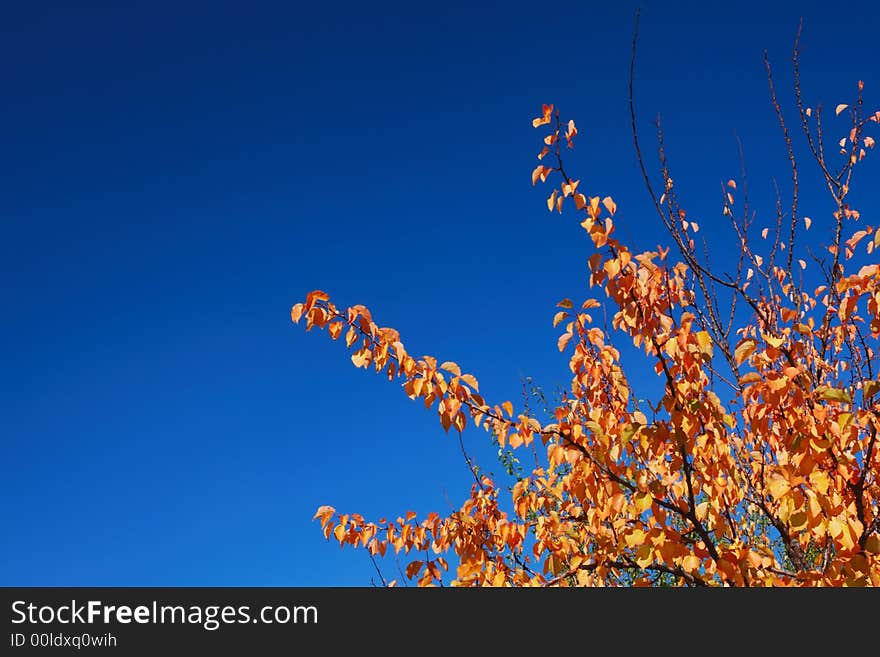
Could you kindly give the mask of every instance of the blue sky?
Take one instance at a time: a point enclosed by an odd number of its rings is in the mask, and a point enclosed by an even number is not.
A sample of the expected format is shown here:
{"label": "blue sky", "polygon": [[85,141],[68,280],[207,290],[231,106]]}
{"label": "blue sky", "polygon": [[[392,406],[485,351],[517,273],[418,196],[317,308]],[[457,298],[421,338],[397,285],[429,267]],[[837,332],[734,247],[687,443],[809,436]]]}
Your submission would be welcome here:
{"label": "blue sky", "polygon": [[[325,289],[339,305],[366,304],[380,324],[399,328],[409,351],[453,360],[477,376],[488,399],[519,402],[521,378],[529,375],[548,389],[567,382],[567,359],[555,350],[554,305],[561,297],[585,298],[588,243],[571,215],[550,215],[529,180],[542,135],[530,127],[543,102],[554,102],[580,126],[578,149],[568,158],[586,192],[618,200],[621,235],[643,249],[667,243],[641,182],[631,144],[626,93],[635,3],[519,3],[88,3],[19,4],[5,9],[0,47],[0,180],[2,303],[0,402],[2,418],[0,583],[7,585],[368,585],[373,572],[367,556],[327,543],[311,517],[320,503],[372,517],[447,509],[463,500],[471,481],[454,438],[444,434],[435,417],[382,377],[352,367],[344,346],[290,324],[289,309],[311,289]],[[770,51],[781,97],[792,118],[790,51],[798,20],[804,15],[802,74],[808,102],[847,103],[861,78],[871,99],[880,76],[871,36],[853,31],[878,20],[877,7],[852,2],[836,13],[825,3],[674,3],[643,1],[637,77],[638,123],[652,155],[651,122],[661,112],[675,177],[686,205],[723,252],[731,247],[720,216],[719,181],[740,177],[735,135],[741,137],[758,217],[773,213],[772,175],[788,195],[787,158],[768,98],[761,53]],[[487,435],[470,430],[464,440],[489,470],[493,464]],[[829,210],[817,194],[813,217]]]}

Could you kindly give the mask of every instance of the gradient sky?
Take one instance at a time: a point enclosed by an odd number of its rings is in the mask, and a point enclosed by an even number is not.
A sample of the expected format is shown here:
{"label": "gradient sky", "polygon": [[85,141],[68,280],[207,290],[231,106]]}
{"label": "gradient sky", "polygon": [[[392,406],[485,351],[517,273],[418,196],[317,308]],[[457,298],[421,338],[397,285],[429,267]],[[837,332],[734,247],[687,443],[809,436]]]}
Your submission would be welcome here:
{"label": "gradient sky", "polygon": [[[635,2],[512,3],[188,2],[9,3],[0,22],[0,192],[2,308],[0,584],[13,585],[368,585],[374,573],[366,554],[327,543],[311,517],[320,503],[372,517],[447,509],[463,500],[471,483],[455,438],[444,434],[435,416],[379,375],[352,367],[344,346],[290,324],[289,307],[319,287],[340,305],[366,304],[379,324],[398,328],[409,352],[453,360],[477,377],[488,400],[519,402],[522,377],[531,376],[548,390],[567,382],[567,357],[558,353],[551,318],[559,298],[584,299],[589,243],[572,215],[550,215],[529,179],[542,134],[530,126],[542,103],[556,103],[581,131],[569,165],[590,195],[611,195],[618,201],[621,236],[643,249],[669,243],[650,210],[630,138],[627,87]],[[866,29],[880,19],[875,3],[675,3],[644,0],[636,80],[638,122],[652,159],[651,122],[661,112],[673,174],[685,204],[724,253],[732,245],[720,213],[720,181],[739,177],[736,135],[741,138],[759,219],[773,214],[772,175],[788,199],[790,172],[763,71],[764,48],[774,62],[782,102],[792,118],[790,52],[799,17],[804,16],[802,74],[808,103],[847,103],[861,78],[871,100],[880,84],[876,47]],[[464,440],[488,470],[494,469],[488,435],[468,430]],[[827,202],[816,196],[813,218],[827,216]]]}

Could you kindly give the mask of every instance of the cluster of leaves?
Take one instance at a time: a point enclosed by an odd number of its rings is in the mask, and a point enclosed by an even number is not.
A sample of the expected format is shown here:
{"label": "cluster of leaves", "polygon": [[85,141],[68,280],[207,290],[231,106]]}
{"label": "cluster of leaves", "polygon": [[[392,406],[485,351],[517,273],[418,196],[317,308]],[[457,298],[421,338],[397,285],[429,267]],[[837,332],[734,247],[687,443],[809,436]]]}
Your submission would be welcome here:
{"label": "cluster of leaves", "polygon": [[[850,117],[849,133],[838,142],[843,161],[835,168],[826,155],[820,111],[802,104],[795,56],[796,98],[806,138],[836,208],[830,215],[828,256],[812,256],[821,285],[806,290],[807,260],[795,257],[799,235],[814,223],[798,211],[798,167],[768,69],[771,95],[788,146],[795,188],[789,214],[778,203],[775,236],[762,231],[763,254],[753,244],[746,189],[742,215],[735,216],[737,181],[724,184],[721,214],[730,221],[742,247],[735,277],[718,275],[695,250],[698,226],[680,205],[663,152],[662,133],[658,124],[663,191],[657,195],[642,164],[650,196],[682,259],[673,262],[669,248],[637,252],[614,236],[617,206],[613,198],[587,195],[563,167],[562,146],[573,148],[578,128],[546,104],[533,127],[549,127],[531,183],[558,181],[547,200],[548,209],[560,213],[570,205],[590,240],[589,283],[602,299],[562,300],[552,322],[563,329],[557,347],[570,353],[571,383],[543,425],[529,412],[516,413],[509,400],[496,405],[482,398],[476,378],[453,363],[409,355],[396,330],[379,327],[363,305],[339,309],[324,292],[314,291],[292,308],[292,320],[345,339],[355,366],[373,369],[401,382],[407,395],[436,410],[445,431],[479,427],[491,433],[505,459],[505,469],[520,476],[511,491],[510,513],[498,503],[504,489],[475,470],[475,482],[462,507],[443,517],[434,512],[421,519],[414,513],[374,522],[324,506],[316,512],[325,536],[383,557],[388,550],[413,556],[404,573],[420,585],[556,585],[825,586],[880,585],[880,459],[877,435],[880,418],[875,346],[880,333],[880,266],[858,263],[860,247],[869,256],[880,243],[880,232],[871,226],[857,227],[862,218],[848,201],[853,175],[875,143],[866,132],[880,115],[864,113],[861,81],[855,103],[838,105],[835,114]],[[664,383],[663,395],[643,410],[611,338],[629,340],[646,357]],[[526,475],[510,452],[525,446],[537,447],[543,461]],[[600,307],[611,309],[610,327],[596,326],[590,311]]]}

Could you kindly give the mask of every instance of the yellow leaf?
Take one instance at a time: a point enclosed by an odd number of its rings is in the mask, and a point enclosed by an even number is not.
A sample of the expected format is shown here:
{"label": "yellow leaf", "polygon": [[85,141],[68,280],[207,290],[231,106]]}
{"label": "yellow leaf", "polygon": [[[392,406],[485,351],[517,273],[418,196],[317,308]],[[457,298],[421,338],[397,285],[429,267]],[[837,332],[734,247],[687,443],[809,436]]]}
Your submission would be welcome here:
{"label": "yellow leaf", "polygon": [[774,500],[778,500],[784,496],[789,491],[791,487],[787,479],[782,475],[777,473],[770,477],[767,483],[767,487]]}
{"label": "yellow leaf", "polygon": [[687,572],[694,573],[698,571],[700,567],[700,559],[693,555],[688,555],[682,559],[681,564],[682,568]]}
{"label": "yellow leaf", "polygon": [[712,340],[710,334],[706,331],[699,331],[696,335],[699,347],[703,353],[708,353],[710,356],[712,352]]}
{"label": "yellow leaf", "polygon": [[624,445],[628,443],[636,432],[640,428],[639,424],[627,423],[622,428],[620,434],[621,441]]}
{"label": "yellow leaf", "polygon": [[553,211],[558,192],[554,188],[554,190],[550,196],[547,200],[547,206],[549,211]]}
{"label": "yellow leaf", "polygon": [[793,514],[789,518],[789,524],[792,529],[797,531],[802,529],[806,526],[807,522],[807,514],[804,510]]}
{"label": "yellow leaf", "polygon": [[849,106],[846,104],[838,104],[835,109],[836,116],[837,115],[838,115],[844,111]]}
{"label": "yellow leaf", "polygon": [[554,328],[561,322],[568,317],[568,313],[564,311],[561,311],[556,313],[553,319],[553,326]]}
{"label": "yellow leaf", "polygon": [[814,470],[809,476],[810,483],[813,489],[820,494],[823,495],[827,494],[830,483],[830,478],[823,470]]}
{"label": "yellow leaf", "polygon": [[459,366],[456,363],[449,361],[441,363],[440,368],[450,372],[456,376],[461,376],[461,371]]}
{"label": "yellow leaf", "polygon": [[844,389],[832,388],[824,386],[819,386],[816,390],[821,398],[825,400],[847,403],[851,402],[851,397]]}
{"label": "yellow leaf", "polygon": [[739,366],[755,351],[756,345],[756,341],[753,339],[747,339],[740,342],[736,348],[734,354],[734,362]]}
{"label": "yellow leaf", "polygon": [[302,315],[304,308],[304,303],[297,303],[292,307],[291,314],[292,321],[297,324]]}
{"label": "yellow leaf", "polygon": [[629,547],[633,547],[644,544],[646,535],[644,531],[640,529],[634,529],[633,531],[625,535],[624,539],[626,543]]}
{"label": "yellow leaf", "polygon": [[635,553],[635,561],[640,567],[644,568],[650,565],[653,560],[653,547],[651,544],[647,543],[640,546]]}
{"label": "yellow leaf", "polygon": [[802,270],[805,270],[807,265],[807,264],[803,259],[799,259],[798,262]]}
{"label": "yellow leaf", "polygon": [[513,417],[513,406],[511,402],[510,401],[506,401],[502,403],[503,410],[504,409],[507,413],[509,417]]}
{"label": "yellow leaf", "polygon": [[809,217],[804,216],[806,217],[803,218],[807,231],[809,229],[812,223],[812,219]]}
{"label": "yellow leaf", "polygon": [[635,507],[640,514],[650,508],[652,503],[652,495],[648,492],[638,492],[633,495],[633,500]]}
{"label": "yellow leaf", "polygon": [[562,559],[554,554],[550,556],[547,560],[545,564],[545,571],[549,571],[553,576],[559,575],[563,571],[564,567]]}

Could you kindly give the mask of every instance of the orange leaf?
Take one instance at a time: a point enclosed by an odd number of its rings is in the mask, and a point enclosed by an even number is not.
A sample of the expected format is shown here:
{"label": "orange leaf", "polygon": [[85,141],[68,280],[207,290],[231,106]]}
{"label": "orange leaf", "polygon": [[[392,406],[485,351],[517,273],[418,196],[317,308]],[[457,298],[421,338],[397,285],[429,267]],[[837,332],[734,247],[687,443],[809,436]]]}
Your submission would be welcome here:
{"label": "orange leaf", "polygon": [[440,416],[441,424],[446,432],[448,433],[449,428],[452,426],[452,421],[448,413],[442,413]]}
{"label": "orange leaf", "polygon": [[571,333],[566,333],[559,337],[557,344],[559,352],[563,351],[570,340],[574,335]]}
{"label": "orange leaf", "polygon": [[531,177],[532,183],[534,186],[539,178],[543,183],[546,179],[547,174],[551,171],[550,167],[539,165],[533,171]]}
{"label": "orange leaf", "polygon": [[846,104],[838,104],[835,109],[835,114],[838,115],[842,113],[849,106]]}
{"label": "orange leaf", "polygon": [[543,170],[543,165],[538,165],[533,171],[531,175],[531,180],[534,187]]}
{"label": "orange leaf", "polygon": [[550,123],[552,111],[553,111],[553,105],[544,104],[542,107],[542,116],[538,118],[533,119],[532,124],[534,128]]}
{"label": "orange leaf", "polygon": [[464,374],[461,376],[461,380],[468,384],[473,389],[478,392],[479,390],[477,379],[473,375],[469,374]]}
{"label": "orange leaf", "polygon": [[317,510],[312,520],[316,519],[321,518],[322,527],[327,521],[336,511],[334,507],[326,505],[321,505]]}
{"label": "orange leaf", "polygon": [[762,380],[761,375],[756,372],[748,372],[739,379],[738,383],[742,385],[758,382]]}
{"label": "orange leaf", "polygon": [[306,310],[310,309],[314,306],[317,301],[329,301],[329,295],[321,290],[314,290],[307,295],[305,306]]}
{"label": "orange leaf", "polygon": [[349,347],[355,342],[357,338],[357,334],[356,330],[353,326],[349,328],[346,334],[346,346]]}
{"label": "orange leaf", "polygon": [[613,216],[616,212],[617,207],[616,204],[610,196],[606,196],[602,201],[603,204],[608,212]]}

